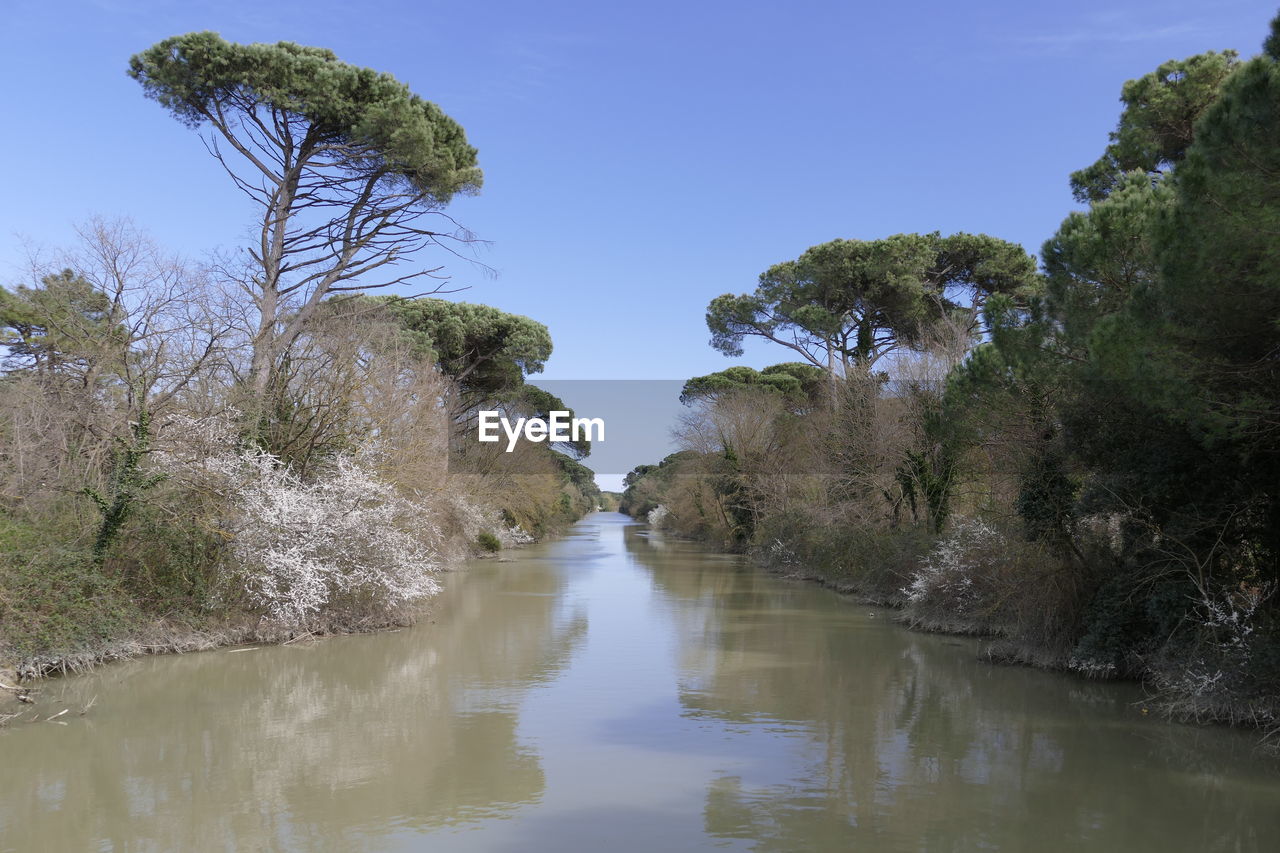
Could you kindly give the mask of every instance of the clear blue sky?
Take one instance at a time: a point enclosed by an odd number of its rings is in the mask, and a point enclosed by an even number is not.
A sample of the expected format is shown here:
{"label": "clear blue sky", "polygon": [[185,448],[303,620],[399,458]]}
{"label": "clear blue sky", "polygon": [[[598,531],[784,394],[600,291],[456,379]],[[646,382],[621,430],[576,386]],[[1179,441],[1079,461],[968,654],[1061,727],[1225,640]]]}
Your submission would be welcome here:
{"label": "clear blue sky", "polygon": [[[1037,250],[1073,205],[1065,176],[1098,157],[1116,120],[1120,85],[1165,60],[1224,47],[1255,55],[1277,7],[1268,2],[803,2],[433,2],[201,2],[197,0],[88,0],[42,4],[0,0],[1,161],[0,276],[13,285],[23,257],[19,234],[47,246],[69,242],[72,224],[91,214],[131,216],[165,245],[196,257],[237,244],[252,212],[200,144],[124,75],[128,56],[167,36],[209,28],[234,41],[290,41],[332,48],[343,60],[390,72],[458,119],[479,151],[487,182],[481,196],[455,204],[454,215],[493,244],[480,255],[498,277],[450,259],[455,284],[471,287],[461,298],[532,316],[551,327],[556,351],[545,375],[557,378],[686,378],[733,364],[708,347],[703,311],[718,293],[751,290],[761,270],[832,237],[873,238],[901,231],[987,232]],[[764,346],[750,349],[745,361],[759,366],[788,358]]]}

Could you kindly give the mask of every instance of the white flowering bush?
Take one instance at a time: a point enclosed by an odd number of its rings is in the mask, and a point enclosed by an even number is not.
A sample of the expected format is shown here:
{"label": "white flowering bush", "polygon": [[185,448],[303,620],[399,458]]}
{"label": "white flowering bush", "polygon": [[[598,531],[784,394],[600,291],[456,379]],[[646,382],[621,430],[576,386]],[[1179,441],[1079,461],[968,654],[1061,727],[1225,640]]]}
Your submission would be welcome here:
{"label": "white flowering bush", "polygon": [[1248,672],[1248,665],[1253,654],[1259,611],[1275,591],[1271,583],[1242,584],[1238,588],[1209,590],[1201,586],[1199,599],[1193,612],[1200,634],[1204,641],[1196,651],[1179,662],[1180,666],[1174,675],[1165,674],[1164,683],[1184,697],[1195,699],[1211,698],[1220,693],[1229,692],[1236,688],[1241,677]]}
{"label": "white flowering bush", "polygon": [[778,538],[774,538],[767,550],[768,559],[773,565],[782,566],[787,566],[796,564],[801,561],[794,550],[784,543]]}
{"label": "white flowering bush", "polygon": [[299,624],[326,609],[374,609],[405,604],[439,591],[433,576],[439,569],[439,563],[425,543],[435,538],[435,531],[417,506],[410,504],[354,457],[339,457],[309,483],[301,481],[267,454],[249,452],[240,457],[250,474],[240,485],[236,498],[242,517],[232,548],[250,596],[278,620]]}
{"label": "white flowering bush", "polygon": [[1114,677],[1118,671],[1118,667],[1113,663],[1100,661],[1093,659],[1080,657],[1073,655],[1068,657],[1065,664],[1067,669],[1089,678],[1105,679]]}
{"label": "white flowering bush", "polygon": [[1006,556],[1007,542],[998,531],[978,519],[962,519],[955,524],[949,535],[939,541],[934,548],[921,562],[913,574],[910,584],[901,591],[913,608],[936,607],[963,614],[970,613],[983,603]]}
{"label": "white flowering bush", "polygon": [[455,557],[460,559],[466,555],[466,545],[475,542],[482,533],[489,533],[495,536],[503,549],[531,543],[536,540],[518,524],[509,525],[504,522],[502,515],[498,510],[480,504],[457,491],[445,490],[438,495],[438,501],[444,522],[443,527],[457,534],[456,538],[460,546]]}
{"label": "white flowering bush", "polygon": [[646,519],[648,524],[655,529],[661,529],[670,513],[667,507],[663,505],[659,505],[648,512]]}
{"label": "white flowering bush", "polygon": [[229,540],[227,568],[254,604],[282,623],[301,625],[322,614],[361,615],[380,612],[438,592],[439,535],[428,507],[406,500],[376,474],[374,453],[335,458],[304,481],[268,453],[238,446],[229,421],[222,419],[184,420],[169,424],[182,439],[157,457],[158,466],[197,493],[216,496],[223,516],[218,525]]}
{"label": "white flowering bush", "polygon": [[509,527],[503,526],[500,530],[498,537],[504,548],[522,545],[530,544],[535,541],[535,537],[526,531],[518,524]]}
{"label": "white flowering bush", "polygon": [[1198,610],[1202,627],[1208,630],[1213,638],[1213,643],[1220,651],[1247,659],[1251,652],[1251,642],[1256,629],[1255,618],[1264,602],[1270,598],[1274,590],[1273,584],[1267,583],[1251,585],[1242,583],[1237,590],[1220,590],[1215,594],[1202,590]]}

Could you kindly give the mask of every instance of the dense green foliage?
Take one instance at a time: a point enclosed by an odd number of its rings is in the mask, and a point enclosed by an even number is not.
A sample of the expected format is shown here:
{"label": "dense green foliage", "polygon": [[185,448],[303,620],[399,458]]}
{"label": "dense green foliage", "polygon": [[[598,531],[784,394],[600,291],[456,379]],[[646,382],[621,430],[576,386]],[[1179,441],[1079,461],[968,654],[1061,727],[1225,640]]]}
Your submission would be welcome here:
{"label": "dense green foliage", "polygon": [[1233,51],[1205,53],[1182,60],[1171,60],[1143,77],[1127,82],[1122,89],[1121,100],[1126,107],[1102,157],[1092,165],[1071,175],[1071,187],[1080,202],[1100,201],[1112,192],[1123,174],[1136,170],[1156,174],[1165,172],[1182,160],[1194,138],[1197,120],[1218,95],[1219,87],[1237,65],[1237,54]]}
{"label": "dense green foliage", "polygon": [[10,291],[0,287],[0,345],[9,351],[5,362],[12,367],[21,365],[44,375],[59,374],[100,357],[106,347],[119,349],[123,340],[120,330],[112,325],[110,298],[70,270],[44,276],[38,287],[20,286]]}
{"label": "dense green foliage", "polygon": [[136,622],[139,615],[136,603],[116,579],[103,573],[87,548],[47,543],[46,533],[35,526],[0,514],[0,613],[0,624],[11,655],[27,656],[88,646],[118,636]]}
{"label": "dense green foliage", "polygon": [[808,249],[798,259],[775,265],[761,275],[757,289],[751,294],[719,296],[710,303],[706,317],[713,347],[729,356],[742,355],[742,342],[748,337],[759,337],[792,349],[813,365],[829,369],[866,368],[894,349],[920,344],[939,323],[956,323],[965,334],[972,331],[982,299],[998,292],[1023,297],[1035,283],[1034,261],[1019,247],[985,235],[957,234],[946,237],[935,234],[901,234],[874,241],[837,239]]}
{"label": "dense green foliage", "polygon": [[440,369],[456,381],[465,392],[478,396],[489,396],[508,391],[521,385],[525,376],[540,372],[553,351],[551,338],[546,326],[523,316],[511,314],[490,306],[434,299],[405,300],[391,298],[384,300],[392,314],[405,328],[418,347],[439,365]]}
{"label": "dense green foliage", "polygon": [[[451,407],[462,433],[471,428],[470,416],[483,407],[497,407],[516,417],[548,418],[550,411],[566,411],[574,418],[574,411],[555,395],[525,381],[529,375],[541,372],[552,351],[552,339],[546,326],[527,317],[508,313],[490,306],[434,299],[407,300],[390,297],[381,299],[364,297],[354,300],[341,300],[343,310],[359,311],[382,305],[405,333],[414,351],[432,363],[458,387],[458,397]],[[581,439],[565,443],[560,449],[580,459],[590,453],[590,441]],[[567,459],[557,451],[552,457],[562,468]],[[593,481],[586,490],[594,496],[596,488]],[[565,470],[572,480],[577,472]]]}
{"label": "dense green foliage", "polygon": [[388,74],[343,63],[328,49],[302,46],[288,42],[243,45],[227,42],[211,31],[168,38],[131,58],[128,73],[142,85],[145,92],[191,128],[210,123],[269,130],[290,113],[306,120],[305,134],[298,142],[304,156],[334,157],[343,168],[404,183],[435,201],[445,201],[456,192],[480,185],[475,149],[467,144],[462,128],[435,105],[419,97]]}
{"label": "dense green foliage", "polygon": [[779,394],[787,400],[790,405],[805,407],[822,391],[826,381],[826,375],[820,368],[797,362],[788,362],[767,367],[760,371],[744,366],[737,366],[703,376],[691,378],[684,385],[681,395],[681,401],[687,403],[693,400],[742,391],[752,388],[760,388]]}

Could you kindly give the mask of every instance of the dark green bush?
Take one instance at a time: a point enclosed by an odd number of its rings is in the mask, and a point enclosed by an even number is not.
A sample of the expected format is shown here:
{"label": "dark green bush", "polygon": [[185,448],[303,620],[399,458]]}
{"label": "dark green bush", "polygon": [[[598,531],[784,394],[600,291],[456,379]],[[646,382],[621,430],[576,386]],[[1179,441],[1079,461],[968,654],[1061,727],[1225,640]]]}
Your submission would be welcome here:
{"label": "dark green bush", "polygon": [[52,656],[84,649],[121,635],[141,619],[136,606],[117,580],[105,574],[95,562],[90,548],[49,547],[36,551],[0,551],[0,644],[6,657]]}

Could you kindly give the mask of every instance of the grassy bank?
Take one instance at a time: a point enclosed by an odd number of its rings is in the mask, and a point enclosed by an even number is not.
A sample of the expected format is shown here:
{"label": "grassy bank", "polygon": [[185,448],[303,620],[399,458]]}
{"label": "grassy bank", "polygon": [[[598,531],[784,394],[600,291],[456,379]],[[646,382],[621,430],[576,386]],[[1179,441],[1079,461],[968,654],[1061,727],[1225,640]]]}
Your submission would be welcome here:
{"label": "grassy bank", "polygon": [[[283,642],[300,636],[371,631],[411,623],[438,588],[438,576],[468,556],[491,554],[555,534],[594,507],[594,496],[579,494],[567,479],[521,476],[505,487],[520,500],[508,507],[494,507],[466,494],[484,485],[501,497],[501,482],[458,478],[451,490],[406,498],[368,472],[347,471],[340,482],[290,479],[285,470],[251,465],[236,469],[238,486],[218,493],[184,480],[179,469],[134,507],[105,552],[94,549],[102,527],[87,500],[46,495],[0,516],[0,666],[22,681],[143,654],[190,651],[243,642]],[[202,516],[191,509],[196,494],[213,499],[213,512]],[[176,506],[190,514],[175,520]],[[539,534],[528,533],[517,517]]]}

